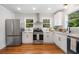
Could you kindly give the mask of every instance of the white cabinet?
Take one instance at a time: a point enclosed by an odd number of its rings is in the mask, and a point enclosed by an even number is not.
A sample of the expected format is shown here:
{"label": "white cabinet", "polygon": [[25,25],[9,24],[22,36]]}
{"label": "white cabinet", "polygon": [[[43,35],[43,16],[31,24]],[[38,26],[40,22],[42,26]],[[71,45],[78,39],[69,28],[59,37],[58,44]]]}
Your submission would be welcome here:
{"label": "white cabinet", "polygon": [[22,43],[33,43],[33,32],[23,32],[22,35]]}
{"label": "white cabinet", "polygon": [[56,45],[66,53],[67,53],[67,36],[63,34],[59,33],[61,34],[57,33],[56,34],[55,33],[56,37],[54,41]]}
{"label": "white cabinet", "polygon": [[42,42],[47,43],[53,43],[53,33],[51,32],[44,32],[44,41]]}
{"label": "white cabinet", "polygon": [[61,10],[61,12],[57,12],[54,16],[54,26],[64,25],[63,24],[63,16],[64,18],[63,13]]}

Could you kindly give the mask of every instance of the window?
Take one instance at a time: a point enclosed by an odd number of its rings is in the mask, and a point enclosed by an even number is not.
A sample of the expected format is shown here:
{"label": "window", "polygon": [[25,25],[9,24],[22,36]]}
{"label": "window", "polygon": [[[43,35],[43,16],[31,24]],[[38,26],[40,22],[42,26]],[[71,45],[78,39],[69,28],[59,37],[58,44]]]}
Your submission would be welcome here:
{"label": "window", "polygon": [[43,27],[45,28],[49,28],[50,26],[50,19],[43,19]]}
{"label": "window", "polygon": [[71,27],[79,27],[79,11],[76,11],[68,15],[69,19],[68,26]]}
{"label": "window", "polygon": [[33,19],[26,19],[26,27],[29,28],[33,27]]}

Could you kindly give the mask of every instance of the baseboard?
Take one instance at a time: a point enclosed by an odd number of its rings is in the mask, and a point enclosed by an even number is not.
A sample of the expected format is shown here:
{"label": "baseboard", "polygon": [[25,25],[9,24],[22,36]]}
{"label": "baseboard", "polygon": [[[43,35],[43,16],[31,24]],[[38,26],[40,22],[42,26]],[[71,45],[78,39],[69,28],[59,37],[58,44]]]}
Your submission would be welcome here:
{"label": "baseboard", "polygon": [[6,46],[5,44],[4,46],[0,48],[0,50],[5,48]]}
{"label": "baseboard", "polygon": [[53,43],[22,43],[25,44],[31,44],[29,45],[38,44],[36,45],[41,44],[55,44]]}

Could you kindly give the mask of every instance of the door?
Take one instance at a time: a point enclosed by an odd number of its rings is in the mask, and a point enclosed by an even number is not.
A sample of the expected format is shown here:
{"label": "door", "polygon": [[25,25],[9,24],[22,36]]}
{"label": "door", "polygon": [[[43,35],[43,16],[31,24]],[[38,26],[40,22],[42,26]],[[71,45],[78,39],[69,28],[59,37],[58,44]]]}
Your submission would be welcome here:
{"label": "door", "polygon": [[5,26],[6,38],[6,44],[7,46],[12,45],[13,45],[13,36],[12,38],[13,32],[13,20],[9,19],[8,19],[6,20],[5,21]]}
{"label": "door", "polygon": [[37,35],[33,34],[33,40],[37,40]]}
{"label": "door", "polygon": [[16,35],[21,35],[20,26],[20,20],[16,19],[14,19],[13,22],[13,34]]}
{"label": "door", "polygon": [[13,20],[9,19],[8,18],[5,22],[5,27],[6,35],[8,36],[9,35],[13,35]]}

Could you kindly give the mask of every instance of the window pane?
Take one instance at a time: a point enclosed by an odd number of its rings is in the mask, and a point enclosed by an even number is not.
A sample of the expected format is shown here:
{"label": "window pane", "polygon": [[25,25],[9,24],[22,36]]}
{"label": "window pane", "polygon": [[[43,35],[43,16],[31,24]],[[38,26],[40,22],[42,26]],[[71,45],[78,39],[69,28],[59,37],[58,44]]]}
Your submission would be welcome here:
{"label": "window pane", "polygon": [[28,27],[33,27],[33,24],[26,24],[26,27],[30,28]]}
{"label": "window pane", "polygon": [[79,11],[75,11],[77,12],[74,12],[70,14],[69,15],[69,19],[68,26],[71,27],[79,27]]}
{"label": "window pane", "polygon": [[28,28],[33,27],[33,19],[26,19],[26,27]]}
{"label": "window pane", "polygon": [[50,19],[43,19],[43,27],[48,28],[50,27]]}
{"label": "window pane", "polygon": [[33,19],[26,19],[26,23],[33,23]]}
{"label": "window pane", "polygon": [[50,19],[43,19],[43,23],[50,23]]}
{"label": "window pane", "polygon": [[50,24],[43,24],[43,27],[49,28],[50,26]]}

